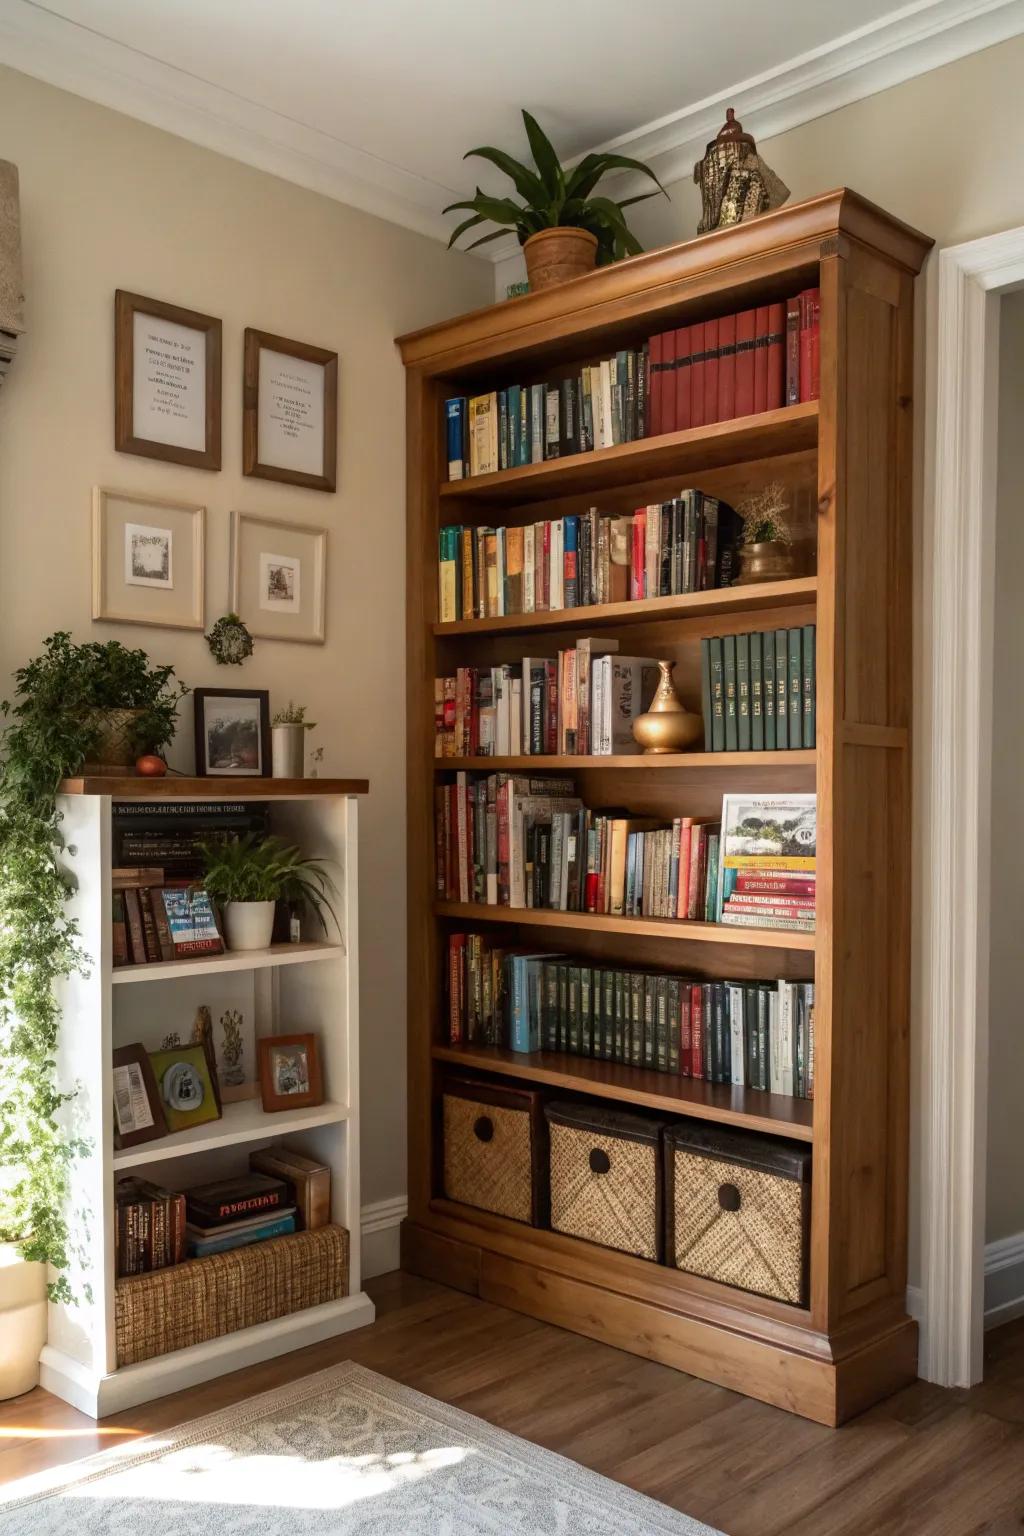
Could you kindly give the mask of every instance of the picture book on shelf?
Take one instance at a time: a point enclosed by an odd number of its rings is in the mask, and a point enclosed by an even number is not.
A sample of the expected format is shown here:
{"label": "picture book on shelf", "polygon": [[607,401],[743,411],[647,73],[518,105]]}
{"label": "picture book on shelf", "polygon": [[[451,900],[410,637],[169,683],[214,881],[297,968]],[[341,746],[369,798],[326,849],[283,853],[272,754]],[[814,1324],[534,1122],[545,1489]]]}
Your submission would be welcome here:
{"label": "picture book on shelf", "polygon": [[718,921],[728,925],[813,932],[815,924],[816,854],[816,794],[766,794],[762,796],[727,793],[723,798],[720,870],[718,886]]}

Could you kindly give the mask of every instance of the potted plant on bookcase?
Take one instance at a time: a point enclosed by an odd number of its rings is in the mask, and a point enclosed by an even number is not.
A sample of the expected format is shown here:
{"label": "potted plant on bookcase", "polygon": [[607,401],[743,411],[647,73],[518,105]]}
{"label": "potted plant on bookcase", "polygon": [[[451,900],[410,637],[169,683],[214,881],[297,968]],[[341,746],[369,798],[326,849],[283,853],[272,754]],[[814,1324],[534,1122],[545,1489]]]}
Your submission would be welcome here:
{"label": "potted plant on bookcase", "polygon": [[[489,161],[510,178],[523,202],[485,194],[478,186],[473,197],[450,204],[444,211],[470,210],[470,215],[455,228],[449,242],[449,249],[463,233],[485,222],[513,228],[524,251],[531,292],[554,286],[643,249],[627,225],[623,210],[658,193],[668,196],[653,170],[633,158],[610,153],[587,154],[571,171],[563,168],[551,143],[532,115],[524,109],[522,115],[536,169],[532,169],[492,146],[469,150],[464,158],[475,156]],[[607,171],[630,170],[648,176],[657,188],[617,201],[594,192]],[[468,250],[501,237],[506,230],[499,228],[472,241]]]}
{"label": "potted plant on bookcase", "polygon": [[305,733],[316,728],[315,722],[306,721],[306,706],[296,706],[290,700],[287,707],[276,712],[272,721],[272,777],[277,778],[305,778]]}
{"label": "potted plant on bookcase", "polygon": [[0,1056],[4,1064],[0,1121],[0,1397],[27,1390],[35,1383],[40,1343],[45,1336],[45,1299],[73,1300],[67,1273],[73,1254],[73,1238],[65,1216],[69,1166],[83,1148],[62,1112],[73,1094],[58,1090],[54,1065],[61,1014],[55,991],[59,982],[85,966],[76,924],[65,908],[74,883],[65,863],[57,798],[60,782],[101,754],[111,715],[124,708],[133,712],[127,734],[130,751],[158,750],[173,738],[180,688],[170,668],[152,668],[144,651],[130,651],[118,643],[75,645],[66,631],[49,636],[40,655],[15,674],[15,698],[1,705],[9,720],[0,763]]}
{"label": "potted plant on bookcase", "polygon": [[222,909],[227,947],[237,952],[265,949],[271,945],[277,901],[309,906],[326,933],[325,910],[341,930],[328,895],[335,888],[320,860],[303,857],[298,848],[272,836],[263,838],[253,833],[210,839],[197,845],[205,868],[199,884]]}

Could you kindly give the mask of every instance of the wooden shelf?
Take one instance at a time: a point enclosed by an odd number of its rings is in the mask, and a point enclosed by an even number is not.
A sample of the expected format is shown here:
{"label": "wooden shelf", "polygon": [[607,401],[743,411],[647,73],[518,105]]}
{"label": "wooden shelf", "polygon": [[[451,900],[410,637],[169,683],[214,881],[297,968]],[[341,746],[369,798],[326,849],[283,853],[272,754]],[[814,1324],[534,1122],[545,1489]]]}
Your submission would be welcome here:
{"label": "wooden shelf", "polygon": [[523,631],[574,628],[589,633],[595,626],[641,624],[680,619],[699,619],[808,605],[816,601],[818,584],[815,575],[788,580],[714,589],[701,592],[631,601],[432,624],[433,634],[438,637],[497,634]]}
{"label": "wooden shelf", "polygon": [[555,1052],[518,1053],[502,1048],[478,1046],[434,1046],[432,1054],[436,1060],[614,1100],[769,1134],[812,1141],[813,1102],[654,1072],[617,1063]]}
{"label": "wooden shelf", "polygon": [[112,1166],[115,1172],[245,1142],[300,1134],[315,1127],[341,1122],[348,1118],[348,1106],[329,1102],[317,1107],[270,1113],[265,1112],[258,1099],[226,1104],[221,1120],[209,1122],[151,1141],[113,1152]]}
{"label": "wooden shelf", "polygon": [[119,772],[86,774],[62,780],[58,792],[70,795],[103,795],[115,800],[140,801],[196,800],[205,801],[232,800],[255,800],[365,794],[369,793],[369,781],[365,779],[318,778],[314,779],[275,779],[267,777],[204,777],[169,775],[159,778]]}
{"label": "wooden shelf", "polygon": [[221,954],[167,961],[136,964],[115,968],[112,973],[112,985],[120,985],[223,972],[247,971],[335,959],[344,954],[342,945],[309,941],[277,944],[263,950],[227,952]]}
{"label": "wooden shelf", "polygon": [[813,748],[790,751],[726,752],[697,752],[686,754],[637,754],[571,756],[537,755],[499,757],[491,756],[435,759],[435,771],[476,771],[529,773],[533,772],[614,770],[696,772],[735,770],[749,776],[765,769],[815,769],[816,753]]}
{"label": "wooden shelf", "polygon": [[614,916],[608,914],[499,906],[443,901],[436,901],[434,910],[437,916],[457,919],[470,924],[484,922],[630,935],[685,941],[814,952],[816,934],[789,930],[766,930],[705,922]]}
{"label": "wooden shelf", "polygon": [[818,401],[812,401],[759,414],[496,472],[441,484],[439,493],[442,517],[459,506],[476,501],[492,504],[520,505],[578,493],[594,493],[675,474],[687,476],[722,467],[816,448],[818,437]]}

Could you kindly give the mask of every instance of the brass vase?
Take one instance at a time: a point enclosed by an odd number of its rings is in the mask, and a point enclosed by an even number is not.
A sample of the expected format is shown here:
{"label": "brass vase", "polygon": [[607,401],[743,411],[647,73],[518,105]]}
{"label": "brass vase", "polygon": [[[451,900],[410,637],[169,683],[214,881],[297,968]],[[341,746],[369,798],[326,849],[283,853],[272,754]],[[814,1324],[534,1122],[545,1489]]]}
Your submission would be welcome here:
{"label": "brass vase", "polygon": [[632,721],[633,737],[643,748],[645,754],[679,753],[693,746],[703,738],[703,721],[700,715],[685,708],[676,691],[672,677],[675,662],[661,661],[659,665],[661,676],[649,710]]}
{"label": "brass vase", "polygon": [[739,571],[733,580],[733,585],[742,585],[790,579],[800,574],[800,555],[796,548],[778,541],[763,541],[740,545],[739,553]]}

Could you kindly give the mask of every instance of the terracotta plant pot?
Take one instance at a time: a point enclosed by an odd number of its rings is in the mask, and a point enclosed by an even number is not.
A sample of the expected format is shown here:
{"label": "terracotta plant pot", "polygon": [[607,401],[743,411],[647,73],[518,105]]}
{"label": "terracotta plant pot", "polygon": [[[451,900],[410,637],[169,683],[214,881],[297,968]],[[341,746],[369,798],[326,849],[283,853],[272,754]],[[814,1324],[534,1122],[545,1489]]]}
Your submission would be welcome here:
{"label": "terracotta plant pot", "polygon": [[537,292],[563,283],[592,271],[596,264],[598,238],[584,229],[569,227],[556,227],[538,232],[529,238],[523,247],[531,292]]}

